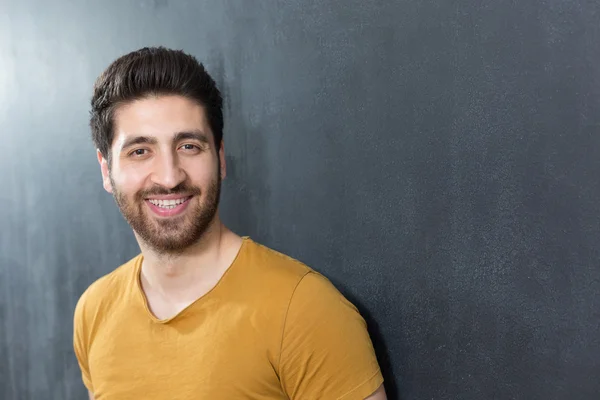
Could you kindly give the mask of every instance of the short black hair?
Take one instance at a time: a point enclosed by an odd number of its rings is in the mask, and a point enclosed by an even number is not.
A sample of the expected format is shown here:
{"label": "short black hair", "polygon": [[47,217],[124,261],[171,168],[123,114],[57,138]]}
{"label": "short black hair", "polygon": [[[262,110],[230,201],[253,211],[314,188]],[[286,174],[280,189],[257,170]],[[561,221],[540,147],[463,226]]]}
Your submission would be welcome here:
{"label": "short black hair", "polygon": [[145,47],[117,58],[100,76],[95,83],[91,104],[90,126],[94,143],[96,147],[104,157],[110,160],[111,156],[110,151],[114,135],[114,111],[120,105],[150,96],[163,95],[179,95],[195,101],[202,106],[213,134],[217,152],[222,141],[224,125],[221,94],[215,82],[203,65],[194,57],[180,50],[175,50],[162,47]]}

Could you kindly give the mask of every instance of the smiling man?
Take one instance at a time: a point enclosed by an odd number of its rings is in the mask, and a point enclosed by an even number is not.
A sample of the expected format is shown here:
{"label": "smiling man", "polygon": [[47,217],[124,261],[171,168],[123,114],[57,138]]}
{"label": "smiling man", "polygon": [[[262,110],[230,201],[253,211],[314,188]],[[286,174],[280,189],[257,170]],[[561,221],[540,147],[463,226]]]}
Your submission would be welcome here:
{"label": "smiling man", "polygon": [[105,189],[111,193],[139,243],[141,253],[89,286],[78,301],[74,317],[74,348],[91,400],[142,399],[386,399],[383,380],[364,321],[354,306],[323,276],[302,263],[255,242],[250,237],[240,237],[223,225],[218,214],[221,180],[226,176],[221,95],[212,78],[195,58],[180,51],[158,48],[145,48],[117,58],[97,80],[92,100],[91,127]]}

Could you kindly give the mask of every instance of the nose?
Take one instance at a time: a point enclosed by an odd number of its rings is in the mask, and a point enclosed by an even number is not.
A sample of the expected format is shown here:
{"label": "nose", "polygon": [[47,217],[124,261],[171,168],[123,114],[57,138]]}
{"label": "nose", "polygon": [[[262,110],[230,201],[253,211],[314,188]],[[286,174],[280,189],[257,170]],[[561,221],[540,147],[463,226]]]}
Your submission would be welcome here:
{"label": "nose", "polygon": [[177,156],[171,153],[165,153],[158,158],[151,178],[153,183],[161,186],[167,189],[172,189],[181,183],[186,179],[186,173],[181,167]]}

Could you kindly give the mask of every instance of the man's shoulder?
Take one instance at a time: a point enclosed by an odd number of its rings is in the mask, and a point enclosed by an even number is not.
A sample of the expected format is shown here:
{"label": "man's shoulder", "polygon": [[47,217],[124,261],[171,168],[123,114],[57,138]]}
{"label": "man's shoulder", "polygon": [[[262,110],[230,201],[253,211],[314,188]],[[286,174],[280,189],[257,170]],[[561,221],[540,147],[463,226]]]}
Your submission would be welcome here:
{"label": "man's shoulder", "polygon": [[313,307],[317,302],[320,308],[326,308],[330,305],[334,306],[341,302],[356,311],[354,305],[350,303],[332,282],[325,275],[301,261],[286,254],[261,244],[252,241],[248,244],[249,248],[246,252],[246,260],[249,264],[251,273],[241,276],[246,287],[257,296],[268,298],[269,304],[276,305],[279,301],[287,307],[293,302],[300,308]]}
{"label": "man's shoulder", "polygon": [[298,283],[306,275],[315,271],[305,263],[289,255],[261,243],[248,239],[247,250],[244,256],[247,263],[252,266],[252,271],[258,275],[261,280],[265,279],[273,284],[282,284],[286,283],[294,285]]}
{"label": "man's shoulder", "polygon": [[137,255],[110,272],[100,277],[91,283],[84,291],[78,299],[75,311],[75,318],[82,317],[84,314],[91,313],[95,314],[100,308],[106,308],[119,299],[120,295],[130,286],[135,278],[135,272],[136,266],[142,255]]}

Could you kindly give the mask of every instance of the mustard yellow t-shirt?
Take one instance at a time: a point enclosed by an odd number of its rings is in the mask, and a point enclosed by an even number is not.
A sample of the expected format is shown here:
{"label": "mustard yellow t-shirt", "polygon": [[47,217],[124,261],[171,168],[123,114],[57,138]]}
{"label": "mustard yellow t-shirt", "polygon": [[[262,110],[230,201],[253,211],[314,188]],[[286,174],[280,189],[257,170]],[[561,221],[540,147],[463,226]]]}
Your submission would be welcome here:
{"label": "mustard yellow t-shirt", "polygon": [[365,399],[382,384],[383,380],[364,321],[355,307],[342,296],[326,278],[298,261],[257,243],[245,237],[243,244],[234,262],[212,290],[175,316],[167,320],[159,320],[150,312],[139,282],[142,254],[92,284],[79,299],[74,316],[74,349],[81,369],[84,384],[95,396],[96,400],[209,399]]}

